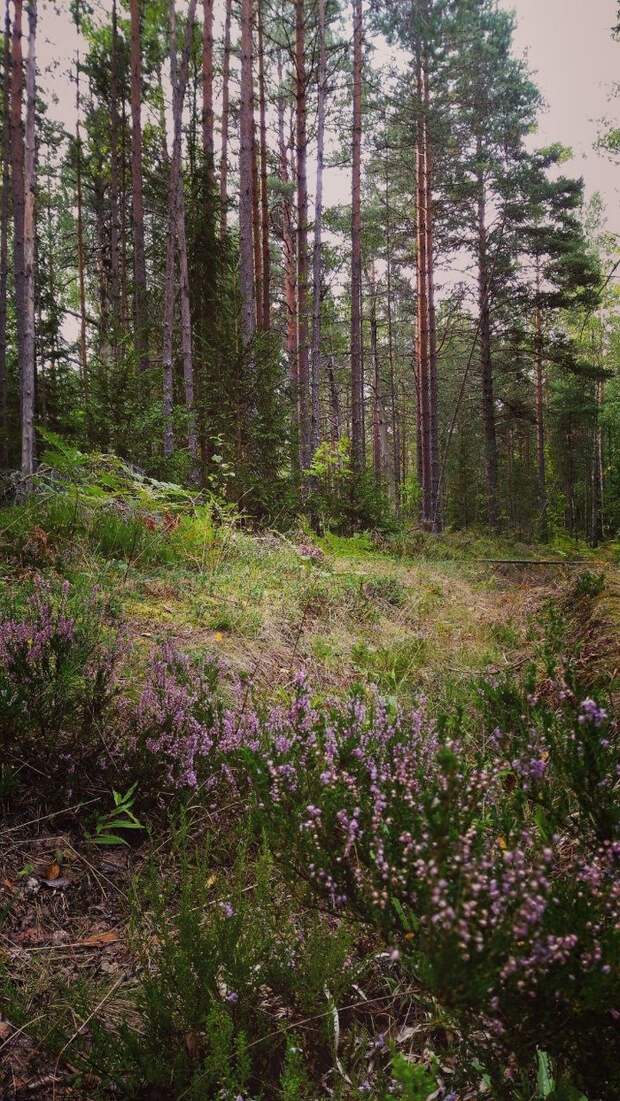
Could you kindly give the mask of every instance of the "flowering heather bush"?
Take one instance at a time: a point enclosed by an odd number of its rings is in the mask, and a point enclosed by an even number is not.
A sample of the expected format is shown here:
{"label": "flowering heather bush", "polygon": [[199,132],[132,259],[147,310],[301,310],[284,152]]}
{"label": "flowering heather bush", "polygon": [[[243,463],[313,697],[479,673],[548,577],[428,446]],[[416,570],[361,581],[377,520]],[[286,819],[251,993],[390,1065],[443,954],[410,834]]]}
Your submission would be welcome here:
{"label": "flowering heather bush", "polygon": [[175,788],[212,791],[221,782],[255,790],[258,820],[280,864],[339,914],[363,919],[381,931],[395,959],[464,1026],[470,1053],[475,1052],[494,1077],[495,1097],[518,1097],[520,1068],[534,1068],[537,1047],[548,1052],[562,1073],[574,1075],[590,1101],[610,1101],[620,1089],[620,1062],[614,1042],[619,1001],[620,923],[619,749],[617,733],[604,708],[589,698],[580,703],[559,683],[541,699],[507,683],[488,685],[483,694],[486,717],[502,723],[484,740],[461,734],[453,715],[434,721],[424,699],[413,713],[398,712],[377,698],[313,709],[304,677],[299,677],[292,702],[262,715],[243,690],[228,709],[217,696],[217,670],[165,648],[153,661],[138,707],[138,732],[153,764]]}
{"label": "flowering heather bush", "polygon": [[31,588],[0,608],[0,742],[5,753],[20,755],[37,768],[43,763],[48,776],[56,767],[67,776],[75,773],[80,760],[100,751],[100,746],[91,736],[96,725],[106,712],[114,692],[114,676],[118,655],[117,639],[110,623],[110,611],[97,593],[87,599],[66,582],[57,587],[38,577]]}
{"label": "flowering heather bush", "polygon": [[[472,1045],[481,1047],[489,1067],[511,1076],[514,1066],[532,1066],[538,1044],[565,1065],[600,1083],[600,1097],[610,1098],[620,1085],[620,1063],[613,1046],[619,992],[620,842],[602,836],[574,780],[570,829],[549,834],[536,820],[544,786],[561,786],[567,757],[581,763],[589,754],[576,739],[602,738],[606,716],[587,700],[572,721],[558,719],[546,748],[537,740],[522,754],[497,732],[486,755],[471,752],[458,739],[439,734],[423,703],[414,714],[390,713],[379,700],[368,706],[358,699],[328,714],[313,711],[302,680],[290,710],[273,712],[262,729],[262,752],[248,755],[260,795],[263,819],[283,863],[290,862],[337,911],[354,913],[377,924],[418,980],[467,1025]],[[617,756],[610,755],[607,782],[612,789],[617,785]],[[548,795],[558,820],[558,808],[568,796]],[[511,1097],[512,1086],[501,1079],[497,1087]]]}
{"label": "flowering heather bush", "polygon": [[150,664],[137,709],[131,720],[139,746],[147,751],[146,769],[157,774],[162,772],[166,783],[177,789],[196,789],[199,785],[206,791],[211,790],[222,775],[234,783],[229,765],[230,755],[241,746],[258,749],[259,719],[251,707],[247,707],[247,690],[238,687],[235,706],[225,709],[217,689],[220,670],[216,662],[189,657],[166,643],[156,654]]}

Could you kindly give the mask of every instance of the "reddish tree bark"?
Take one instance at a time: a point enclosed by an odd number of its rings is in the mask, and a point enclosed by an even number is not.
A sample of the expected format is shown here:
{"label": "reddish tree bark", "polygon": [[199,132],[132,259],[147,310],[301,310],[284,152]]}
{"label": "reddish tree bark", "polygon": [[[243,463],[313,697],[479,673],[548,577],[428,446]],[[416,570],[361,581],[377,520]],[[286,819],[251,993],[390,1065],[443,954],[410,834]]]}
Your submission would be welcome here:
{"label": "reddish tree bark", "polygon": [[282,260],[284,289],[284,299],[286,310],[286,344],[289,367],[289,380],[294,402],[296,423],[298,418],[297,339],[296,294],[296,256],[293,206],[291,192],[292,171],[290,165],[290,158],[292,139],[286,137],[286,107],[283,86],[282,59],[278,58],[278,82],[279,86],[278,107],[279,176],[283,186],[281,209]]}
{"label": "reddish tree bark", "polygon": [[112,344],[114,363],[118,361],[119,343],[121,335],[121,305],[120,232],[120,206],[119,185],[121,177],[119,153],[120,120],[119,113],[118,31],[117,0],[113,0],[112,9],[112,35],[110,81],[110,219],[109,223],[110,241],[110,298],[112,309]]}
{"label": "reddish tree bark", "polygon": [[223,239],[226,232],[227,224],[227,208],[228,196],[227,191],[228,169],[229,121],[230,109],[230,67],[231,43],[232,0],[226,0],[223,65],[221,143],[220,182],[220,234]]}
{"label": "reddish tree bark", "polygon": [[317,159],[313,258],[312,354],[311,359],[311,429],[312,447],[313,453],[319,445],[321,432],[320,419],[321,334],[322,274],[323,182],[327,84],[326,17],[325,0],[318,0],[318,20],[319,54],[317,120]]}
{"label": "reddish tree bark", "polygon": [[24,235],[25,184],[24,165],[24,134],[23,111],[24,78],[22,44],[23,0],[14,0],[14,13],[11,46],[11,86],[10,109],[11,165],[14,228],[13,239],[14,261],[14,278],[16,309],[16,323],[20,373],[23,369],[24,335],[24,320],[25,310],[24,299],[25,277]]}
{"label": "reddish tree bark", "polygon": [[362,346],[362,253],[361,230],[361,154],[362,132],[362,59],[363,39],[362,0],[353,0],[353,132],[352,155],[352,207],[351,326],[351,416],[353,469],[358,475],[363,470],[365,455],[364,424],[364,392]]}
{"label": "reddish tree bark", "polygon": [[307,78],[305,62],[306,32],[304,0],[295,0],[295,85],[296,107],[296,164],[297,186],[297,333],[300,466],[303,472],[309,467],[312,459],[309,385],[310,381],[308,335],[308,278],[309,274],[308,249],[307,117]]}
{"label": "reddish tree bark", "polygon": [[253,147],[254,139],[253,104],[252,29],[252,0],[242,0],[241,9],[241,92],[240,115],[240,154],[239,158],[240,182],[239,215],[240,245],[240,286],[242,306],[241,315],[241,334],[243,347],[247,351],[253,342],[256,330],[256,290],[255,283],[253,218],[254,206]]}
{"label": "reddish tree bark", "polygon": [[141,112],[142,90],[142,74],[140,8],[139,0],[130,0],[131,48],[131,116],[132,120],[131,143],[133,254],[134,268],[134,322],[136,351],[140,370],[147,370],[149,365],[148,346],[147,292],[142,159],[142,127]]}
{"label": "reddish tree bark", "polygon": [[486,198],[483,172],[481,168],[478,175],[477,229],[478,233],[478,294],[479,316],[480,355],[482,390],[482,414],[485,443],[485,467],[487,490],[487,517],[490,528],[497,529],[499,523],[498,494],[498,459],[495,412],[493,368],[491,348],[490,277],[488,254],[488,240],[486,220]]}
{"label": "reddish tree bark", "polygon": [[144,250],[144,202],[142,176],[142,52],[140,28],[140,0],[130,0],[131,40],[131,212],[133,236],[133,322],[135,330],[135,350],[141,371],[149,368],[149,338],[148,315],[146,311],[146,264]]}
{"label": "reddish tree bark", "polygon": [[[260,195],[259,142],[257,135],[257,126],[254,108],[255,104],[254,83],[253,75],[252,115],[252,231],[255,285],[257,327],[262,329],[264,303],[261,233]],[[253,46],[253,60],[255,52]]]}
{"label": "reddish tree bark", "polygon": [[0,460],[3,466],[7,466],[9,459],[8,436],[7,378],[7,303],[8,281],[8,236],[10,205],[9,198],[10,176],[10,72],[10,25],[9,0],[6,0],[3,57],[3,86],[2,95],[3,117],[2,156],[2,194],[0,202]]}
{"label": "reddish tree bark", "polygon": [[260,151],[260,188],[261,210],[261,253],[262,313],[261,324],[264,331],[269,331],[271,324],[271,276],[270,231],[268,180],[267,106],[266,98],[265,55],[263,19],[263,0],[257,0],[258,71],[259,87]]}
{"label": "reddish tree bark", "polygon": [[[180,65],[177,68],[175,0],[170,1],[171,20],[170,58],[173,99],[174,140],[173,155],[175,186],[176,236],[180,279],[181,339],[185,401],[187,416],[187,445],[194,465],[198,457],[198,443],[195,414],[191,311],[188,260],[186,236],[185,207],[181,160],[182,148],[182,122],[183,104],[187,87],[192,36],[196,9],[196,0],[190,0]],[[192,472],[193,478],[198,477],[195,465]]]}
{"label": "reddish tree bark", "polygon": [[29,30],[28,37],[29,46],[26,70],[26,108],[24,178],[25,197],[24,208],[24,254],[25,274],[24,297],[24,348],[22,382],[21,388],[22,442],[21,471],[23,475],[29,476],[34,473],[35,457],[35,436],[34,425],[36,378],[35,307],[35,162],[36,155],[35,142],[36,108],[36,51],[37,7],[36,0],[29,0],[27,9]]}

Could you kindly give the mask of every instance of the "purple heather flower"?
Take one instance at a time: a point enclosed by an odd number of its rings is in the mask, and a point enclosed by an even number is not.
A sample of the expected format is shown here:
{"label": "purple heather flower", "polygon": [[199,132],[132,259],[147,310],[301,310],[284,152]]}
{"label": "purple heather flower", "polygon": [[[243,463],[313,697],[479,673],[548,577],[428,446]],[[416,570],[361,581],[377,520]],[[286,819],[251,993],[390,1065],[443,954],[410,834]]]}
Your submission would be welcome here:
{"label": "purple heather flower", "polygon": [[581,704],[578,721],[582,726],[590,722],[596,727],[600,727],[607,720],[608,716],[607,711],[601,707],[591,698],[587,698]]}

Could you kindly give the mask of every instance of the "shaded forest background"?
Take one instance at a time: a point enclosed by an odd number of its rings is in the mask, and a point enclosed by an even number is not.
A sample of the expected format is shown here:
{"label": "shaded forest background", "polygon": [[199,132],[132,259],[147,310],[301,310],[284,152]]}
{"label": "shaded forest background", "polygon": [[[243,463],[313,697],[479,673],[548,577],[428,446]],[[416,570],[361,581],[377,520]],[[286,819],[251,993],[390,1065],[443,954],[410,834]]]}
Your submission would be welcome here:
{"label": "shaded forest background", "polygon": [[[72,134],[47,116],[50,77],[36,70],[36,43],[53,9],[7,0],[4,38],[0,236],[0,459],[9,476],[6,491],[26,494],[49,441],[58,436],[85,450],[113,451],[154,477],[212,489],[258,519],[281,525],[304,511],[316,526],[344,531],[413,520],[429,530],[485,524],[543,540],[563,531],[597,543],[620,523],[618,249],[599,197],[585,201],[583,182],[563,175],[567,149],[534,147],[542,96],[513,47],[514,20],[491,0],[240,0],[191,0],[177,9],[173,0],[71,1],[80,47],[72,68],[77,124]],[[337,207],[324,204],[323,172],[333,165],[351,166],[351,195]],[[377,41],[397,47],[399,62],[387,70],[377,59]],[[609,156],[617,156],[617,131],[598,136]]]}

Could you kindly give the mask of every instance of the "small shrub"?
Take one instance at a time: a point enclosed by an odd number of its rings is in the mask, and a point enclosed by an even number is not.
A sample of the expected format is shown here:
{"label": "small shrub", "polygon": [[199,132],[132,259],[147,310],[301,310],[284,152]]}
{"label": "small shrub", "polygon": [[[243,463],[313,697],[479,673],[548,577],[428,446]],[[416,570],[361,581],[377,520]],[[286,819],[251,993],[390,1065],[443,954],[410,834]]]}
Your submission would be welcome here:
{"label": "small shrub", "polygon": [[605,588],[606,581],[604,573],[594,573],[590,571],[585,571],[576,578],[573,589],[575,598],[586,597],[594,599],[601,595]]}
{"label": "small shrub", "polygon": [[117,690],[115,674],[120,653],[112,609],[101,593],[86,596],[67,582],[57,586],[38,577],[34,583],[3,602],[0,612],[0,740],[5,754],[25,758],[28,764],[55,778],[62,777],[62,791],[77,784],[86,764],[99,756],[103,749],[98,733]]}
{"label": "small shrub", "polygon": [[[124,1097],[143,1098],[145,1089],[165,1091],[166,1098],[220,1099],[285,1097],[292,1101],[315,1098],[301,1038],[293,1038],[286,1025],[290,1014],[329,1016],[324,989],[328,981],[338,997],[353,978],[345,963],[349,944],[329,949],[334,936],[317,915],[295,916],[276,878],[270,858],[264,851],[252,871],[253,879],[248,882],[249,854],[242,841],[236,865],[222,894],[219,877],[213,874],[208,852],[192,850],[182,829],[173,848],[174,872],[162,880],[160,871],[154,864],[138,882],[133,903],[135,936],[145,969],[132,1020],[121,1028],[120,1038],[100,1027],[95,1035],[91,1059],[95,1069],[122,1087]],[[304,977],[316,974],[316,995],[305,1002]],[[156,940],[144,935],[145,927],[157,930]],[[289,1007],[284,1019],[279,1011],[283,1005]]]}

